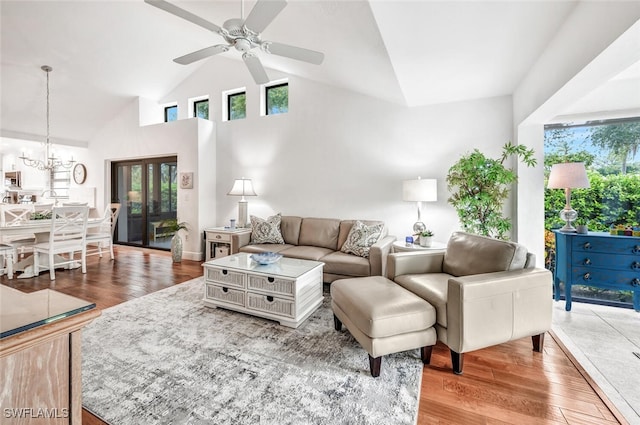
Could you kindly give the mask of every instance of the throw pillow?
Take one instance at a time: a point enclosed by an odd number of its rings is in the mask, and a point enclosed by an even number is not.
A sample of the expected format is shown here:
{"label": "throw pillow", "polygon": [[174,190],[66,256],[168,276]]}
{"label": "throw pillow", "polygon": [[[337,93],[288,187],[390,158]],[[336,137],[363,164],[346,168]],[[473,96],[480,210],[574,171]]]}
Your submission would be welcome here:
{"label": "throw pillow", "polygon": [[381,235],[383,230],[384,224],[367,225],[358,220],[354,224],[349,232],[346,240],[341,249],[342,252],[352,254],[366,258],[370,257],[369,256],[370,247],[377,242]]}
{"label": "throw pillow", "polygon": [[251,239],[251,243],[256,244],[263,244],[267,243],[280,244],[285,244],[282,236],[280,227],[281,223],[281,213],[277,214],[266,219],[267,220],[251,215],[250,218],[252,228]]}

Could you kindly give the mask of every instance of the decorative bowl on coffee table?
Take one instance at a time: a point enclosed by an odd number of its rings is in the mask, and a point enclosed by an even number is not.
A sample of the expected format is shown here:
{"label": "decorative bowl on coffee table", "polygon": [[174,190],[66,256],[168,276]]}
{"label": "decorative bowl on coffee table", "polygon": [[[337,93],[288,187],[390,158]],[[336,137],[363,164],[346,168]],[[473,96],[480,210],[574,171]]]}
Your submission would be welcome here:
{"label": "decorative bowl on coffee table", "polygon": [[265,265],[272,264],[280,260],[283,255],[275,252],[265,252],[263,253],[257,253],[250,256],[252,260],[256,262],[261,265]]}

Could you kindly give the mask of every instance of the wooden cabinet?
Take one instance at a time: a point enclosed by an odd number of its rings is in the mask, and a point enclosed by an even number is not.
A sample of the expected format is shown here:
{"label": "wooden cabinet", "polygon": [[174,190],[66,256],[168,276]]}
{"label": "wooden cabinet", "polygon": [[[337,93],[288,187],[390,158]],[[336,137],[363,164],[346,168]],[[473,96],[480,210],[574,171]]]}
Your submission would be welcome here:
{"label": "wooden cabinet", "polygon": [[566,310],[571,311],[571,291],[572,285],[583,285],[613,290],[633,291],[633,306],[636,311],[640,311],[640,238],[628,236],[614,236],[607,233],[597,232],[590,232],[586,234],[566,233],[555,231],[556,247],[556,267],[554,279],[556,301],[560,300],[560,282],[564,282],[565,288]]}

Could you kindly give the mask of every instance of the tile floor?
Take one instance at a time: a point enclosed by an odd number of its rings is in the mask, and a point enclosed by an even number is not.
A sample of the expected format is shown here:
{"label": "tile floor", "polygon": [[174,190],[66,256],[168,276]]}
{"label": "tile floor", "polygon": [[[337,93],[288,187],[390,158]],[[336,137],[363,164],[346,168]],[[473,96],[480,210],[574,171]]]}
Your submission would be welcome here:
{"label": "tile floor", "polygon": [[633,352],[640,354],[640,313],[633,310],[574,302],[571,311],[567,312],[564,308],[564,301],[554,302],[553,321],[552,329],[582,366],[631,425],[640,425],[640,359]]}

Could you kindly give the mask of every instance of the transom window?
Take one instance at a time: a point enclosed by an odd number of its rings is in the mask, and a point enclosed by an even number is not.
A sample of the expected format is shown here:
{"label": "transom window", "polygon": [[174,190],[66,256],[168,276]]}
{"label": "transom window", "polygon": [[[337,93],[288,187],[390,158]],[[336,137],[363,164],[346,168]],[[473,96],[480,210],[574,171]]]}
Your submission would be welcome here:
{"label": "transom window", "polygon": [[228,115],[227,119],[230,120],[242,119],[246,118],[246,91],[229,94],[227,97],[227,111]]}
{"label": "transom window", "polygon": [[178,112],[178,108],[177,104],[172,106],[168,106],[164,108],[164,120],[165,122],[176,121],[177,119]]}
{"label": "transom window", "polygon": [[267,115],[281,114],[288,112],[288,82],[276,85],[265,87],[265,94],[266,106],[265,110]]}
{"label": "transom window", "polygon": [[194,104],[194,117],[196,117],[204,119],[209,119],[209,102],[208,98],[203,100],[195,101]]}

